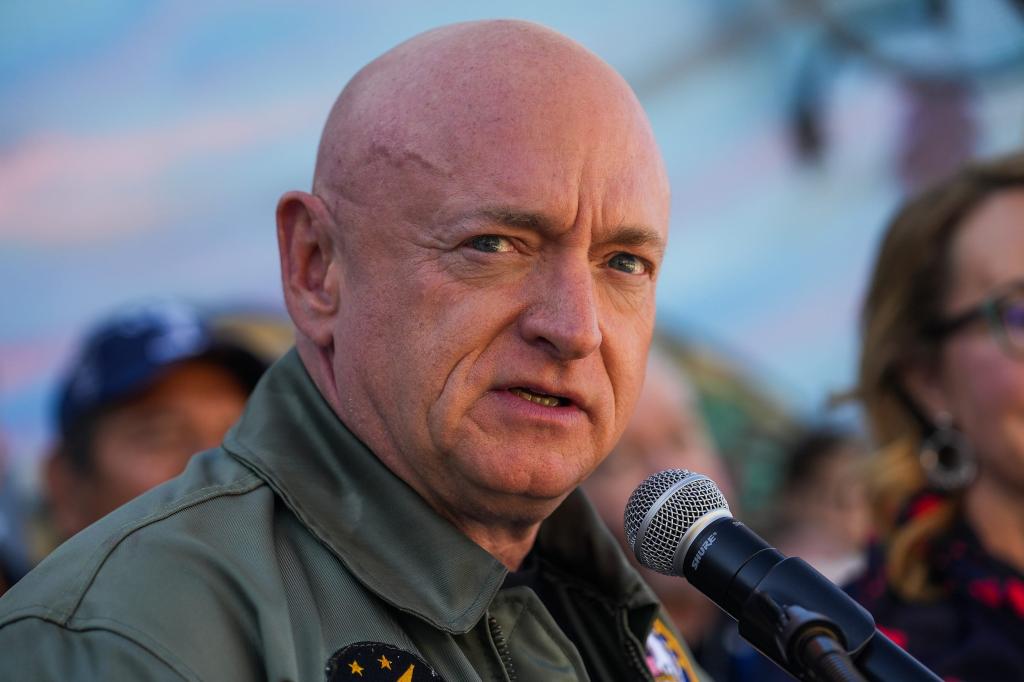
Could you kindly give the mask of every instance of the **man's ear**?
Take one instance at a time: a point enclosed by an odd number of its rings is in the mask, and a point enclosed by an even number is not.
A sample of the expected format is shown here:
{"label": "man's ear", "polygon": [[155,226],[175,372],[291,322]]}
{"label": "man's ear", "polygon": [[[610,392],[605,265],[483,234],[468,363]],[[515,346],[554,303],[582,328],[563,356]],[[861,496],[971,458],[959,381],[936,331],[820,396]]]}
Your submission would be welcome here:
{"label": "man's ear", "polygon": [[918,361],[908,364],[901,372],[899,378],[908,396],[927,419],[934,424],[938,415],[951,415],[949,401],[943,386],[937,362]]}
{"label": "man's ear", "polygon": [[323,201],[317,196],[303,192],[293,191],[282,195],[276,211],[279,254],[284,297],[289,314],[299,331],[320,348],[328,346],[332,339],[332,323],[339,304],[340,265],[334,247],[336,238],[333,221]]}

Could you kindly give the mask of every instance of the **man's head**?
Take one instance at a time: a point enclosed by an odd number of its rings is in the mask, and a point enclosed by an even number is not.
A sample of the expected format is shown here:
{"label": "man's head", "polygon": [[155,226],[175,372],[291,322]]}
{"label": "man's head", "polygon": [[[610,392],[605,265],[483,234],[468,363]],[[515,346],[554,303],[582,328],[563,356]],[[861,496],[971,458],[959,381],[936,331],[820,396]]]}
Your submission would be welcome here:
{"label": "man's head", "polygon": [[246,399],[266,364],[233,340],[221,337],[192,307],[176,302],[157,302],[123,310],[103,321],[87,336],[61,387],[55,412],[59,439],[45,467],[48,493],[58,532],[67,537],[140,494],[180,473],[193,453],[216,446],[241,412]]}
{"label": "man's head", "polygon": [[341,418],[393,471],[460,527],[537,524],[603,459],[625,426],[640,390],[654,318],[655,283],[667,235],[669,184],[646,117],[629,87],[609,66],[574,42],[547,29],[523,22],[493,21],[449,26],[417,36],[367,65],[345,88],[329,116],[320,146],[312,194],[289,192],[278,205],[278,227],[286,302],[297,327],[299,351],[313,378]]}

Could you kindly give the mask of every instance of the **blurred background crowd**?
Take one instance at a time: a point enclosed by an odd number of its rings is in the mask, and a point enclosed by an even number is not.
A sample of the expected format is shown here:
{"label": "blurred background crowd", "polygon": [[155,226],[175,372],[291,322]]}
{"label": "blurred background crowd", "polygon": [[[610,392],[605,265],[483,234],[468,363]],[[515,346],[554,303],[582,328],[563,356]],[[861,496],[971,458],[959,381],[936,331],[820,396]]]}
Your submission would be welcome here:
{"label": "blurred background crowd", "polygon": [[[308,187],[318,133],[334,96],[356,69],[387,47],[430,26],[503,15],[540,21],[583,43],[625,74],[651,117],[674,187],[672,235],[659,286],[659,329],[640,406],[620,444],[586,485],[597,507],[618,536],[626,497],[648,473],[674,466],[705,473],[719,483],[737,515],[787,553],[801,556],[866,603],[897,642],[940,661],[952,680],[973,660],[942,660],[947,637],[960,637],[962,597],[984,625],[970,655],[1020,644],[1024,610],[1024,435],[1024,318],[1024,160],[988,162],[1024,148],[1024,3],[1019,0],[650,0],[599,7],[591,2],[166,2],[14,0],[0,10],[0,275],[0,512],[0,591],[61,541],[114,507],[180,471],[190,454],[218,443],[263,369],[289,346],[291,335],[279,293],[272,208],[283,190]],[[771,679],[712,604],[680,582],[648,574],[706,667],[718,679]],[[1024,679],[1024,660],[1010,657],[1005,678]]]}

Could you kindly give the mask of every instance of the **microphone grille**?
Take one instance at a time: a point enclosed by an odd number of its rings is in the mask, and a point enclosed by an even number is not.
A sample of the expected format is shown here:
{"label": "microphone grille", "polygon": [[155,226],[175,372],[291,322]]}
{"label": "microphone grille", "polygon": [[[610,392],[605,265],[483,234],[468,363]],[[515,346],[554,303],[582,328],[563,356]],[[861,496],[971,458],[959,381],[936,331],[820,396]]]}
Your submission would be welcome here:
{"label": "microphone grille", "polygon": [[[635,489],[628,501],[624,516],[624,530],[627,541],[641,564],[657,572],[672,576],[674,554],[684,536],[694,523],[707,514],[717,510],[729,511],[728,503],[716,484],[707,477],[681,469],[669,469],[650,476]],[[645,520],[660,499],[660,504],[651,517],[638,547],[637,541]],[[660,498],[675,487],[666,500]]]}

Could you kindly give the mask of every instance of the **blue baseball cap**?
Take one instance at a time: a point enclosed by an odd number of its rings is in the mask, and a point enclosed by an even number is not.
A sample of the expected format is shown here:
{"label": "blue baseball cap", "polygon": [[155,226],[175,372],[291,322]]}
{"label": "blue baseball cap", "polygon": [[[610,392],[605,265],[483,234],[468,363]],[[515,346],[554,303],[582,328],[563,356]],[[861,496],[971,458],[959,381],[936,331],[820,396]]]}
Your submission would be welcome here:
{"label": "blue baseball cap", "polygon": [[87,335],[58,390],[55,414],[58,430],[66,438],[86,416],[146,389],[164,369],[173,364],[192,359],[203,359],[224,367],[233,373],[248,393],[269,364],[244,347],[236,340],[219,336],[198,309],[182,301],[160,300],[124,308],[97,324]]}

